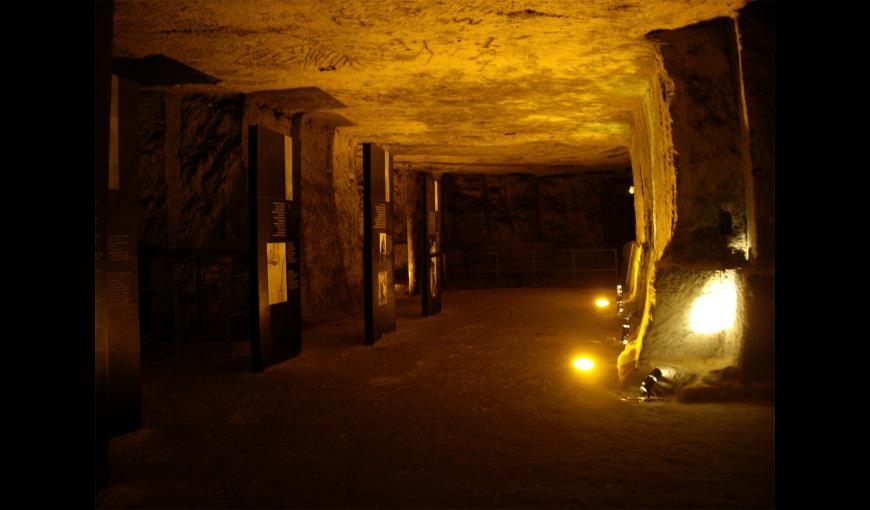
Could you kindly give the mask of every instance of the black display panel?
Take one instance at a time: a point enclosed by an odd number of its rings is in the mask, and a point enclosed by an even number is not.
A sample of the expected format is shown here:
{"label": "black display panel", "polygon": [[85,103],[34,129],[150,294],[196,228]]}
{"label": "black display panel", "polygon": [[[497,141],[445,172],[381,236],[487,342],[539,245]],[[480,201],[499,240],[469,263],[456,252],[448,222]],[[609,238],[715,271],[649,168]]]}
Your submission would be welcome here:
{"label": "black display panel", "polygon": [[293,357],[301,352],[300,223],[300,165],[299,118],[294,115],[291,137],[260,126],[249,126],[249,184],[251,277],[250,290],[252,364],[254,371],[261,371],[269,366]]}
{"label": "black display panel", "polygon": [[393,222],[392,205],[393,201],[392,178],[392,162],[389,153],[367,142],[363,147],[364,194],[364,262],[365,300],[365,342],[370,345],[385,334],[396,329],[395,307],[393,239]]}
{"label": "black display panel", "polygon": [[442,301],[442,281],[444,276],[441,246],[441,178],[427,173],[425,180],[425,186],[423,191],[421,208],[425,213],[425,234],[417,264],[417,267],[426,268],[426,272],[420,275],[420,285],[422,300],[422,316],[435,315],[441,311]]}

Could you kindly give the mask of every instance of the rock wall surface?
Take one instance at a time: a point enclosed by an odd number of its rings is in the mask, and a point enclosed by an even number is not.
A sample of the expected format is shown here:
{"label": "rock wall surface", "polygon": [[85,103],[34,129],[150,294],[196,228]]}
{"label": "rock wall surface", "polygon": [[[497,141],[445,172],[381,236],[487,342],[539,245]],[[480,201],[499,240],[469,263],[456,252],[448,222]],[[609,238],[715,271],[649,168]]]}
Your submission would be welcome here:
{"label": "rock wall surface", "polygon": [[[746,49],[738,45],[738,27],[733,18],[720,18],[679,29],[653,32],[647,36],[658,43],[661,53],[659,80],[653,80],[642,111],[636,113],[631,148],[637,193],[638,240],[643,239],[642,277],[646,290],[632,307],[637,333],[619,358],[619,373],[624,382],[637,383],[652,367],[664,367],[681,375],[687,401],[715,398],[717,386],[723,399],[751,393],[733,379],[756,380],[772,374],[774,287],[772,273],[772,186],[772,87],[760,82],[771,78],[772,15],[760,15],[754,3],[741,12],[747,32]],[[692,314],[706,298],[708,285],[722,274],[729,273],[735,298],[708,315],[733,314],[733,321],[720,331],[699,331]]]}

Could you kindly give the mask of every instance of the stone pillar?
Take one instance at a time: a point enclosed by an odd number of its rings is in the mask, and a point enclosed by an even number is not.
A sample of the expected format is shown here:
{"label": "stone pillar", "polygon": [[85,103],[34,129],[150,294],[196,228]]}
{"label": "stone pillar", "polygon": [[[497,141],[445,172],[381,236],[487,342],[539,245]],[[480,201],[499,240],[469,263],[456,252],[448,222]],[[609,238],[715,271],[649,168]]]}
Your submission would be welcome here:
{"label": "stone pillar", "polygon": [[745,278],[747,310],[746,334],[740,364],[746,378],[772,380],[775,346],[775,2],[753,2],[741,9],[737,21],[741,51],[740,58],[743,88],[745,129],[748,142],[750,163],[746,169],[746,195],[749,225],[750,268]]}
{"label": "stone pillar", "polygon": [[[302,310],[303,324],[312,324],[324,321],[354,309],[354,302],[360,299],[361,293],[348,285],[348,271],[341,253],[346,248],[344,236],[350,237],[350,233],[342,229],[339,217],[342,212],[337,204],[348,197],[340,196],[335,184],[334,160],[333,156],[336,125],[336,120],[326,113],[305,113],[302,117],[300,137],[301,149],[301,185],[305,193],[302,205],[302,236],[303,250],[306,256],[302,261]],[[338,150],[347,150],[339,146]]]}
{"label": "stone pillar", "polygon": [[[667,109],[660,114],[672,118],[670,142],[664,149],[673,154],[673,179],[657,179],[655,187],[672,181],[674,198],[669,210],[655,211],[654,221],[675,218],[671,240],[658,238],[654,250],[662,255],[654,264],[655,284],[654,307],[647,311],[650,317],[640,345],[636,376],[643,377],[652,367],[669,368],[679,381],[687,383],[710,370],[737,366],[745,337],[747,290],[744,277],[748,254],[746,175],[749,156],[744,124],[736,24],[732,18],[718,18],[679,29],[653,32],[647,37],[660,45],[661,61],[673,95],[663,98]],[[727,328],[710,332],[695,331],[690,326],[690,312],[709,285],[728,286],[733,284],[727,307],[733,307],[734,320]]]}
{"label": "stone pillar", "polygon": [[746,220],[744,194],[745,144],[742,131],[739,69],[735,23],[731,18],[718,18],[680,29],[653,32],[647,37],[659,42],[665,70],[673,81],[673,97],[669,105],[672,122],[672,135],[676,181],[676,220],[673,236],[664,256],[671,263],[699,265],[712,268],[735,267],[745,262],[746,238]]}
{"label": "stone pillar", "polygon": [[407,212],[406,217],[408,253],[408,262],[409,282],[408,289],[409,295],[418,295],[420,290],[420,277],[421,273],[425,274],[425,270],[417,267],[417,262],[420,252],[426,249],[423,242],[425,237],[426,219],[425,211],[421,206],[420,198],[425,191],[425,173],[410,171],[406,179],[407,187]]}
{"label": "stone pillar", "polygon": [[347,312],[354,313],[362,310],[363,306],[363,202],[363,184],[361,150],[359,164],[356,161],[356,142],[353,137],[343,132],[342,127],[335,130],[333,145],[333,182],[337,215],[336,227],[338,231],[339,250],[346,273],[346,281],[343,285],[351,299]]}

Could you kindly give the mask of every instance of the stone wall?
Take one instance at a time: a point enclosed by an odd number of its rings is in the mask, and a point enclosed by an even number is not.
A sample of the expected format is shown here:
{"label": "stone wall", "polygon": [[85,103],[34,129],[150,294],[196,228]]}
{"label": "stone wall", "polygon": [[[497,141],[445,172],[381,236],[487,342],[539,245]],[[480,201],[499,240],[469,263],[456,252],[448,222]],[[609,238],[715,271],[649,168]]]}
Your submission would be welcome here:
{"label": "stone wall", "polygon": [[[271,106],[272,96],[253,94],[247,97],[245,112],[245,125],[261,125],[289,136],[293,131],[293,118],[297,113],[301,151],[301,243],[300,258],[302,262],[300,278],[303,326],[308,325],[362,310],[362,179],[361,168],[355,158],[355,143],[353,139],[340,134],[340,127],[347,124],[346,120],[336,115],[325,113],[303,113]],[[247,127],[245,128],[245,151],[247,155]]]}
{"label": "stone wall", "polygon": [[638,333],[619,358],[620,377],[634,383],[654,366],[677,363],[679,372],[703,373],[705,369],[726,367],[736,362],[740,347],[721,348],[727,335],[731,346],[742,344],[742,332],[738,326],[712,336],[689,332],[688,315],[712,271],[738,268],[746,262],[746,225],[744,193],[745,141],[741,128],[740,79],[737,66],[736,32],[733,19],[720,18],[681,29],[655,32],[647,36],[660,46],[659,68],[643,105],[644,111],[636,116],[634,153],[638,153],[639,195],[648,256],[643,258],[646,287],[642,300],[631,307]]}
{"label": "stone wall", "polygon": [[[229,333],[223,320],[226,309],[234,313],[248,308],[248,243],[247,154],[248,126],[258,124],[289,135],[292,131],[293,112],[271,108],[268,102],[254,95],[141,93],[139,188],[140,222],[140,276],[143,334],[170,330],[176,322],[176,307],[187,339],[217,339],[248,340],[248,316],[233,317]],[[356,141],[336,131],[345,121],[336,115],[308,114],[299,117],[302,148],[302,272],[301,276],[303,324],[309,324],[362,310],[362,172],[354,153]],[[161,338],[174,339],[171,332]]]}
{"label": "stone wall", "polygon": [[669,105],[673,97],[674,84],[665,70],[663,60],[659,54],[654,63],[648,88],[643,96],[641,106],[634,112],[630,150],[635,194],[636,237],[641,254],[638,259],[637,286],[632,286],[630,295],[626,296],[626,312],[630,318],[631,340],[618,358],[618,374],[623,380],[631,374],[636,374],[637,362],[649,329],[656,300],[655,286],[656,264],[661,258],[672,236],[676,217],[676,177]]}
{"label": "stone wall", "polygon": [[499,245],[542,244],[563,247],[616,247],[632,239],[634,234],[632,200],[627,192],[632,180],[626,175],[586,173],[546,176],[526,174],[493,175],[473,174],[445,174],[443,180],[445,210],[444,217],[444,233],[445,249],[469,249],[483,245]]}
{"label": "stone wall", "polygon": [[[748,87],[748,81],[768,78],[772,70],[760,55],[741,59],[734,19],[720,18],[676,30],[658,31],[647,36],[660,47],[659,67],[634,123],[632,150],[637,194],[638,239],[643,241],[641,280],[646,285],[631,308],[637,331],[619,359],[620,378],[634,386],[654,366],[679,377],[685,400],[738,397],[747,393],[733,378],[748,380],[772,371],[772,347],[765,354],[764,345],[773,345],[773,279],[750,267],[753,245],[758,245],[762,260],[772,249],[772,218],[756,219],[757,212],[772,208],[772,187],[772,154],[771,89],[764,86]],[[724,330],[709,333],[691,326],[693,310],[712,283],[721,280],[726,274],[733,302],[719,307],[719,311],[733,311],[734,321]],[[750,43],[764,51],[772,28],[772,16],[769,25],[746,23]],[[754,188],[756,176],[764,180],[761,190]],[[763,239],[751,240],[754,227]],[[749,111],[761,111],[754,120]]]}
{"label": "stone wall", "polygon": [[[443,174],[443,244],[446,262],[445,279],[448,285],[468,287],[555,286],[611,286],[616,284],[617,272],[587,271],[582,269],[619,268],[623,244],[634,239],[633,199],[628,191],[631,181],[627,169],[622,172],[590,172],[556,175],[512,174]],[[605,249],[610,251],[579,252],[583,249]]]}
{"label": "stone wall", "polygon": [[674,100],[670,104],[677,185],[676,205],[677,213],[674,234],[666,255],[672,262],[708,265],[737,265],[746,260],[747,245],[745,187],[746,147],[742,132],[740,82],[735,23],[731,18],[721,18],[673,31],[654,32],[650,37],[659,42],[666,68],[674,84]]}
{"label": "stone wall", "polygon": [[[194,334],[213,336],[222,334],[222,324],[209,320],[223,312],[226,302],[221,280],[247,272],[246,180],[241,151],[243,107],[243,96],[236,94],[212,95],[199,94],[177,95],[143,91],[140,112],[140,146],[142,155],[139,166],[141,321],[144,336],[173,327],[176,304],[187,336]],[[247,288],[243,280],[235,279],[229,290],[229,304],[234,312],[247,307]],[[245,325],[237,325],[236,332],[243,335]]]}

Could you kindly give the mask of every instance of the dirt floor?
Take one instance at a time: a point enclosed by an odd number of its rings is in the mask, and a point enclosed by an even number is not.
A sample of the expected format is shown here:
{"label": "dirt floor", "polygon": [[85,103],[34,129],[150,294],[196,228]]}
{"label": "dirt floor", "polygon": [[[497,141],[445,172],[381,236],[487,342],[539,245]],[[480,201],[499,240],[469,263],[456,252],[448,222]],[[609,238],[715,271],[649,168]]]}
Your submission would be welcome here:
{"label": "dirt floor", "polygon": [[[110,484],[97,497],[100,508],[376,508],[766,508],[774,506],[774,406],[770,403],[682,404],[675,401],[638,403],[619,399],[636,392],[619,389],[614,371],[618,347],[607,339],[619,335],[619,320],[593,308],[593,291],[556,289],[445,291],[442,314],[421,319],[418,298],[399,298],[397,330],[371,347],[361,346],[362,320],[355,317],[305,330],[302,355],[259,374],[250,372],[248,350],[241,343],[231,352],[191,355],[184,362],[164,361],[143,364],[143,428],[110,441]],[[581,353],[598,361],[592,376],[578,373],[570,362]]]}

